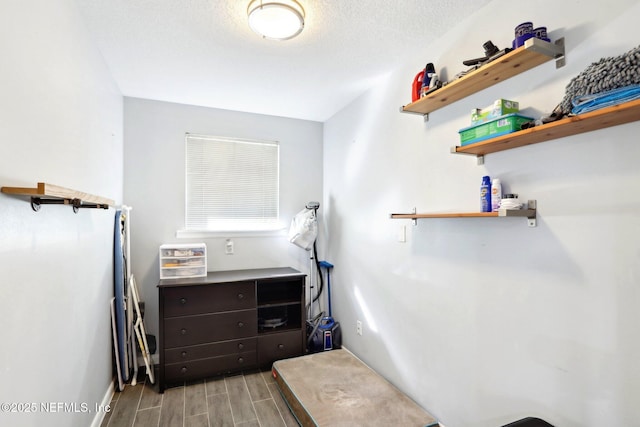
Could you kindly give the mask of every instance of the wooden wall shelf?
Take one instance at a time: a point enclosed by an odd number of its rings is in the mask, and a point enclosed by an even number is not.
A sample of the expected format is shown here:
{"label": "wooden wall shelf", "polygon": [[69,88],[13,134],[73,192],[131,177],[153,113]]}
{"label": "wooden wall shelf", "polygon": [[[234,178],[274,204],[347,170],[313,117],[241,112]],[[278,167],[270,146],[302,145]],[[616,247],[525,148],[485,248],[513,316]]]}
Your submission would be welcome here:
{"label": "wooden wall shelf", "polygon": [[465,218],[488,217],[498,217],[500,213],[496,212],[454,212],[450,213],[394,213],[390,214],[390,219],[417,219],[440,218]]}
{"label": "wooden wall shelf", "polygon": [[1,187],[2,193],[15,196],[26,196],[31,198],[31,205],[34,211],[39,211],[41,204],[61,204],[73,206],[74,212],[81,208],[94,208],[107,209],[115,204],[113,200],[106,198],[46,183],[39,182],[35,188],[23,187]]}
{"label": "wooden wall shelf", "polygon": [[635,121],[640,120],[640,100],[633,101],[566,118],[553,122],[464,146],[453,147],[452,152],[463,154],[473,154],[478,156],[551,140],[610,127]]}
{"label": "wooden wall shelf", "polygon": [[462,99],[481,90],[508,79],[553,59],[557,58],[557,67],[564,65],[564,38],[560,38],[554,44],[535,38],[527,39],[524,46],[520,47],[456,80],[452,81],[445,86],[430,93],[414,102],[402,107],[401,112],[425,115]]}
{"label": "wooden wall shelf", "polygon": [[416,213],[414,208],[414,213],[394,213],[390,214],[390,219],[412,219],[417,226],[417,220],[420,219],[443,218],[476,218],[499,217],[527,217],[529,226],[534,228],[537,224],[536,220],[537,212],[537,200],[529,200],[527,204],[527,209],[514,210],[512,209],[500,209],[496,212],[455,212],[433,213]]}

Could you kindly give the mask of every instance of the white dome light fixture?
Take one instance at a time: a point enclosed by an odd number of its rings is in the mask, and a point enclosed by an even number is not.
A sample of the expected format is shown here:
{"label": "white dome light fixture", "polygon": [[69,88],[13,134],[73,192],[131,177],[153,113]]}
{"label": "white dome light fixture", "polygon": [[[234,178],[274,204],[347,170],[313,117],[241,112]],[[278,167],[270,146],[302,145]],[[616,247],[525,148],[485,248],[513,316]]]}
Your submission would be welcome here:
{"label": "white dome light fixture", "polygon": [[305,14],[303,7],[295,0],[252,0],[249,4],[247,11],[249,24],[250,28],[264,38],[278,40],[288,40],[298,35],[303,30]]}

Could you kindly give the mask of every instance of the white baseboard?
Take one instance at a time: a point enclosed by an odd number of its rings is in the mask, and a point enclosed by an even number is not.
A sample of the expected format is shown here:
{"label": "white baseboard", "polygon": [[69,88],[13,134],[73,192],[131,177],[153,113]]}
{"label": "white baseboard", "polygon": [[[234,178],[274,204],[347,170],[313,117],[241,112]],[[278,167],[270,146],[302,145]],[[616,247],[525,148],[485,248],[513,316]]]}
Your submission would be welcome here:
{"label": "white baseboard", "polygon": [[[115,391],[114,382],[115,381],[111,381],[103,398],[101,403],[100,408],[106,408],[110,403],[113,397]],[[97,410],[94,416],[94,418],[91,424],[91,427],[100,427],[101,424],[106,414],[105,410]]]}

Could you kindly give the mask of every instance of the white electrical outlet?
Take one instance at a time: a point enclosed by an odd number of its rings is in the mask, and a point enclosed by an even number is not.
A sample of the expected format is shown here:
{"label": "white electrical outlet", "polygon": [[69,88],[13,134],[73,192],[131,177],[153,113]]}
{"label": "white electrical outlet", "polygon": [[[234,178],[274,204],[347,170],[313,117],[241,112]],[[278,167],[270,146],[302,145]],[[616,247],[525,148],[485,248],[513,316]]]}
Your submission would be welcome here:
{"label": "white electrical outlet", "polygon": [[362,335],[362,322],[359,320],[357,320],[356,325],[356,331],[357,335],[363,336]]}
{"label": "white electrical outlet", "polygon": [[234,253],[234,244],[232,240],[231,239],[227,239],[225,245],[225,253],[228,255],[230,255]]}

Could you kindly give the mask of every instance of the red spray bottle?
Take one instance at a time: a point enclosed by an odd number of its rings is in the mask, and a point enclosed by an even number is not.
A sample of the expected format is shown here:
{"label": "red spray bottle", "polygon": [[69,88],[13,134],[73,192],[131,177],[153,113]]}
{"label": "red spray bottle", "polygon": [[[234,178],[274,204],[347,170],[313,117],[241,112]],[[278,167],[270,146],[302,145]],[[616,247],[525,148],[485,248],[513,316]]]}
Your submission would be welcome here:
{"label": "red spray bottle", "polygon": [[412,102],[416,101],[420,98],[420,94],[422,86],[425,71],[423,68],[415,77],[412,86]]}
{"label": "red spray bottle", "polygon": [[415,76],[412,87],[412,102],[414,102],[420,98],[424,93],[428,91],[431,80],[435,73],[434,63],[428,63],[425,68],[422,70]]}

